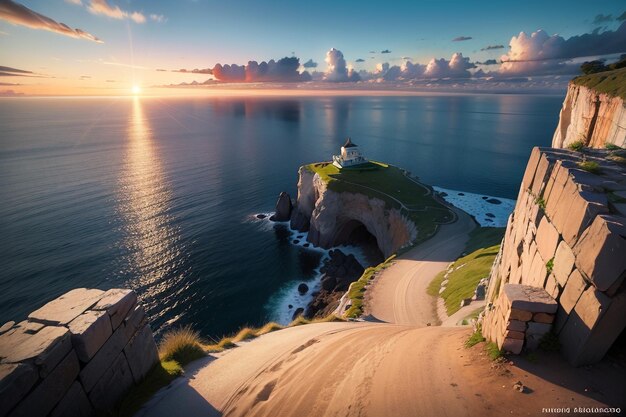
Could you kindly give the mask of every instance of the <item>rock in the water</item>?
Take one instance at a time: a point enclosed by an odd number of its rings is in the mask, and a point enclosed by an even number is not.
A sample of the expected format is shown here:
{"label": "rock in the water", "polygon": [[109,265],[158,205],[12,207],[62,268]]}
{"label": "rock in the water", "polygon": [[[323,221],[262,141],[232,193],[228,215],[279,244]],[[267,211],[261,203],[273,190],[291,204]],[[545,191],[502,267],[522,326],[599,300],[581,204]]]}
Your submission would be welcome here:
{"label": "rock in the water", "polygon": [[257,214],[255,217],[258,219],[265,219],[267,216],[264,214]]}
{"label": "rock in the water", "polygon": [[499,200],[494,198],[490,198],[486,200],[486,202],[491,204],[498,205],[503,203]]}
{"label": "rock in the water", "polygon": [[337,284],[336,278],[333,276],[324,275],[322,278],[321,282],[322,286],[322,289],[326,291],[332,291],[335,287]]}
{"label": "rock in the water", "polygon": [[307,248],[310,247],[310,244],[308,243],[304,244],[303,246]]}
{"label": "rock in the water", "polygon": [[298,317],[303,314],[304,310],[304,308],[300,307],[298,308],[297,308],[292,316],[293,321],[294,320]]}
{"label": "rock in the water", "polygon": [[300,242],[300,241],[296,239],[297,240],[293,240],[293,244],[299,244]]}
{"label": "rock in the water", "polygon": [[298,287],[298,292],[302,295],[307,293],[309,289],[308,285],[304,283],[300,283]]}
{"label": "rock in the water", "polygon": [[288,306],[289,309],[292,309],[293,307],[292,303],[291,305],[290,303]]}
{"label": "rock in the water", "polygon": [[495,215],[492,213],[487,213],[484,215],[491,218],[495,218]]}
{"label": "rock in the water", "polygon": [[290,220],[291,215],[293,206],[289,194],[285,192],[281,192],[277,201],[275,215],[271,216],[271,220],[281,222]]}

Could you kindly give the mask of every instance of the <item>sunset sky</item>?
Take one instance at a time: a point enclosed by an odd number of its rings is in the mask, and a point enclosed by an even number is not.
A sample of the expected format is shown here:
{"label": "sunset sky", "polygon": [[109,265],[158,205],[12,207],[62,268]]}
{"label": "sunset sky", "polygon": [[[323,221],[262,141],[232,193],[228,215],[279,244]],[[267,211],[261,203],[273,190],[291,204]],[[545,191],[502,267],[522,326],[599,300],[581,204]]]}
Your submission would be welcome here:
{"label": "sunset sky", "polygon": [[[283,89],[292,87],[317,89],[332,88],[368,90],[385,88],[403,90],[437,88],[442,89],[559,88],[576,73],[580,62],[598,57],[614,59],[626,51],[626,5],[623,0],[603,1],[541,1],[482,3],[463,1],[416,1],[394,2],[318,1],[314,2],[181,0],[177,1],[136,0],[0,0],[0,95],[94,95],[131,94],[134,85],[144,94],[176,93],[195,94],[236,82],[238,87]],[[207,85],[182,88],[161,87],[195,82]]]}

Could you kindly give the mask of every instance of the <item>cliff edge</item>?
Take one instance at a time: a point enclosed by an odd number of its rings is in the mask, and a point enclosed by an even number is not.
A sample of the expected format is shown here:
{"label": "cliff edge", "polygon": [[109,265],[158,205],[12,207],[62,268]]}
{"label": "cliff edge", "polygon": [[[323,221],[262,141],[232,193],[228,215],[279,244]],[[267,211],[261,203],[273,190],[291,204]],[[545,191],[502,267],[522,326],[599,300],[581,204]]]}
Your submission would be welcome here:
{"label": "cliff edge", "polygon": [[585,146],[595,148],[605,148],[608,144],[626,148],[626,106],[624,102],[626,94],[626,68],[577,77],[570,82],[560,114],[559,123],[553,137],[552,147],[559,148],[565,148],[579,141]]}

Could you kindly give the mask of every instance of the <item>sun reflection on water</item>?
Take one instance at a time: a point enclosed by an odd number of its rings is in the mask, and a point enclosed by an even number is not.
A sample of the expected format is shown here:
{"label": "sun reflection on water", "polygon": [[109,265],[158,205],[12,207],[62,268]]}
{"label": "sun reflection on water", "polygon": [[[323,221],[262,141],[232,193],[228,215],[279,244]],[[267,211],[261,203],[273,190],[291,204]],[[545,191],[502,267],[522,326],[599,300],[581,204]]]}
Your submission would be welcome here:
{"label": "sun reflection on water", "polygon": [[171,224],[172,220],[168,214],[171,191],[164,175],[158,149],[153,138],[153,132],[145,115],[140,98],[134,97],[128,125],[126,157],[120,178],[119,208],[124,222],[125,240],[123,244],[128,254],[127,264],[131,278],[129,285],[138,292],[152,320],[163,316],[176,307],[180,300],[180,294],[185,288],[185,255],[179,230]]}

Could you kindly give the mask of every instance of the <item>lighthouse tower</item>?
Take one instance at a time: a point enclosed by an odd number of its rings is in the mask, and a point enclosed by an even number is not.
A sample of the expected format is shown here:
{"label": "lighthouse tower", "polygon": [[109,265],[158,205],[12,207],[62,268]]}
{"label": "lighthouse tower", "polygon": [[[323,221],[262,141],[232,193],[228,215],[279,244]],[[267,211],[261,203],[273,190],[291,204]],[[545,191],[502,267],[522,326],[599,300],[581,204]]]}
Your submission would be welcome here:
{"label": "lighthouse tower", "polygon": [[347,138],[346,142],[341,148],[341,155],[333,155],[333,164],[339,168],[345,168],[365,164],[369,162],[365,157],[363,157],[359,149],[358,145],[352,142],[350,138]]}

